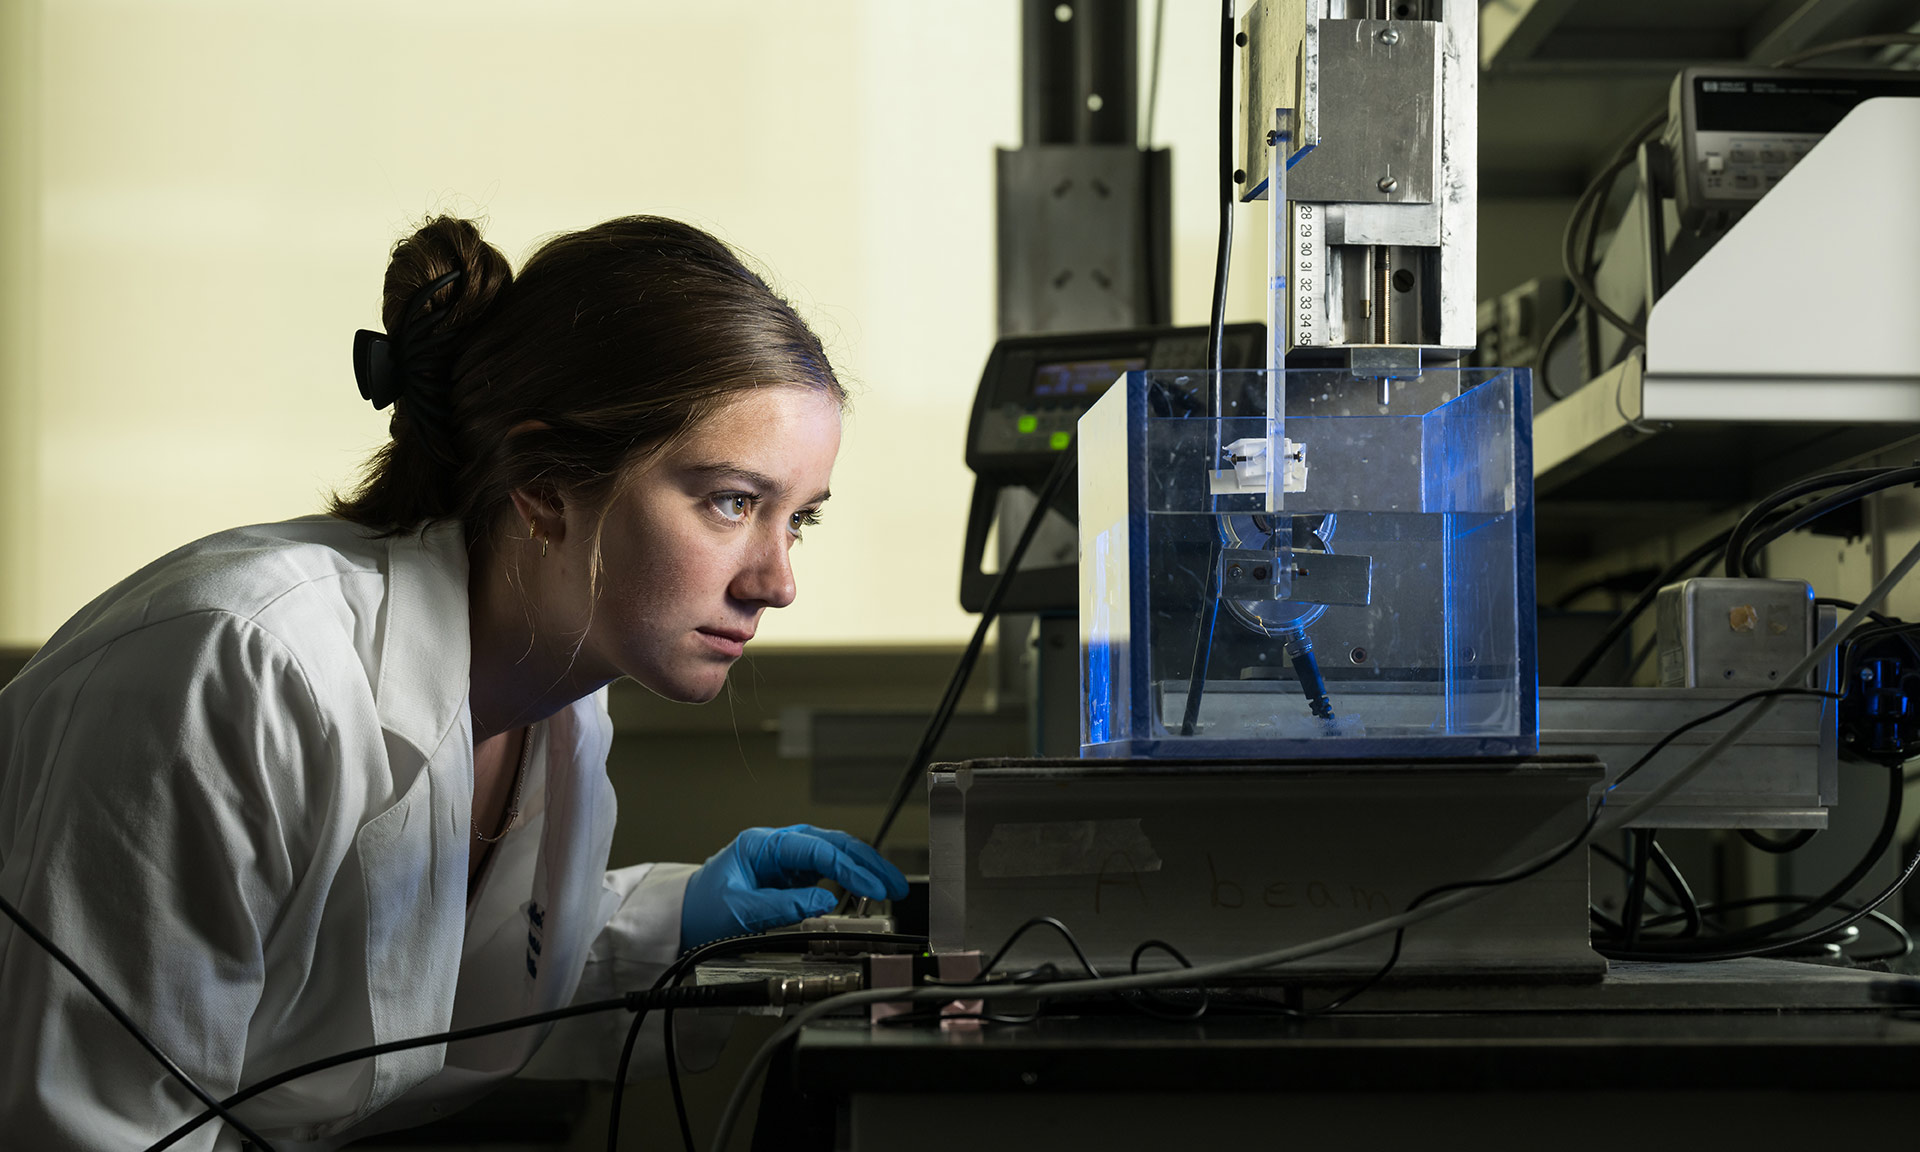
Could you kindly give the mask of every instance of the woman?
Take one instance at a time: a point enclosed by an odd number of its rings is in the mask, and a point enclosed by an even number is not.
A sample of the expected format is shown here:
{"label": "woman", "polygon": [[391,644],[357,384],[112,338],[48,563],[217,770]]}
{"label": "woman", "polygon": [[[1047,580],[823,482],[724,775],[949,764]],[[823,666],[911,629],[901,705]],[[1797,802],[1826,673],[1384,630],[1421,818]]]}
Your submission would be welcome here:
{"label": "woman", "polygon": [[[804,827],[750,830],[702,866],[653,865],[606,871],[615,808],[604,766],[611,735],[602,688],[622,674],[675,701],[713,699],[765,611],[795,598],[788,552],[827,498],[844,396],[818,340],[789,307],[710,235],[670,221],[637,216],[554,239],[516,275],[470,222],[436,218],[395,248],[384,286],[385,335],[359,333],[354,359],[363,397],[394,408],[390,439],[331,516],[231,531],[187,546],[127,578],[66,623],[0,698],[0,892],[69,953],[214,1097],[332,1052],[531,1013],[646,986],[684,947],[825,912],[834,897],[811,884],[825,876],[864,897],[904,896],[900,873],[846,835]],[[18,1147],[139,1149],[201,1109],[76,983],[9,923],[0,923],[0,1116]],[[312,1075],[256,1098],[237,1113],[278,1148],[323,1147],[449,1111],[525,1065],[549,1030],[533,1027],[451,1047],[414,1049]],[[622,1020],[587,1020],[540,1055],[551,1071],[610,1077]],[[239,1148],[234,1131],[209,1123],[176,1148]]]}

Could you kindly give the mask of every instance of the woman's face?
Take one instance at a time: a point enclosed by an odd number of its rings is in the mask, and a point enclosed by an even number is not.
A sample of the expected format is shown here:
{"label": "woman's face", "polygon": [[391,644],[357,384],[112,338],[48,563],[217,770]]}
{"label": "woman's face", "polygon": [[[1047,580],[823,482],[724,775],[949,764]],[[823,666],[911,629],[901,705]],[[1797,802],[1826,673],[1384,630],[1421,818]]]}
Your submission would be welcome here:
{"label": "woman's face", "polygon": [[667,699],[701,703],[716,697],[765,609],[788,606],[797,594],[788,555],[826,500],[842,429],[838,401],[818,388],[785,386],[756,389],[737,396],[641,473],[611,507],[602,532],[603,579],[580,656],[627,676]]}

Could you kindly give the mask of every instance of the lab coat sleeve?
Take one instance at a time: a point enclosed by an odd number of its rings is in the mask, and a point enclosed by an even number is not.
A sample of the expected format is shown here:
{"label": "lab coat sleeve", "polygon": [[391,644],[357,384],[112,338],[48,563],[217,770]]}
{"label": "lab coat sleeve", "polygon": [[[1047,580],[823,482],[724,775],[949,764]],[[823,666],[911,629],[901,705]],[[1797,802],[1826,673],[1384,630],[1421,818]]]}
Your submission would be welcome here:
{"label": "lab coat sleeve", "polygon": [[[591,947],[575,998],[576,1003],[616,997],[634,990],[649,989],[679,954],[681,905],[687,881],[697,867],[689,864],[643,864],[607,872],[601,905],[608,919]],[[521,1075],[534,1078],[612,1081],[632,1016],[612,1011],[558,1022]],[[711,1066],[717,1059],[733,1026],[731,1016],[675,1012],[675,1041],[682,1070],[697,1071]],[[665,1075],[660,1013],[650,1013],[637,1039],[628,1080]]]}
{"label": "lab coat sleeve", "polygon": [[[0,890],[102,986],[167,1053],[217,1099],[234,1091],[242,1077],[266,971],[265,946],[300,875],[301,812],[319,797],[304,796],[303,749],[327,749],[327,734],[302,673],[283,645],[255,625],[222,613],[202,613],[139,627],[7,699],[7,784],[34,790],[16,793],[0,832]],[[143,1147],[202,1109],[85,990],[8,922],[0,927],[0,1143],[19,1148],[123,1149]],[[189,1151],[238,1148],[237,1136],[216,1120],[173,1147]]]}

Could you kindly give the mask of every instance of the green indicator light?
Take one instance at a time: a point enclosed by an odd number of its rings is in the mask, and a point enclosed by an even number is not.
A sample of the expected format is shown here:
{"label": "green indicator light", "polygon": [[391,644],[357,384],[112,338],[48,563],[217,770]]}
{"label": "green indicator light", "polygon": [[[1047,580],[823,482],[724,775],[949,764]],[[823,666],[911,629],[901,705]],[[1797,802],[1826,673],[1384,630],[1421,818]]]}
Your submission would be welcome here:
{"label": "green indicator light", "polygon": [[1072,436],[1069,432],[1063,430],[1052,432],[1049,442],[1052,450],[1059,451],[1066,449],[1071,442]]}
{"label": "green indicator light", "polygon": [[1019,416],[1017,423],[1017,431],[1022,434],[1030,434],[1037,430],[1037,417],[1030,414]]}

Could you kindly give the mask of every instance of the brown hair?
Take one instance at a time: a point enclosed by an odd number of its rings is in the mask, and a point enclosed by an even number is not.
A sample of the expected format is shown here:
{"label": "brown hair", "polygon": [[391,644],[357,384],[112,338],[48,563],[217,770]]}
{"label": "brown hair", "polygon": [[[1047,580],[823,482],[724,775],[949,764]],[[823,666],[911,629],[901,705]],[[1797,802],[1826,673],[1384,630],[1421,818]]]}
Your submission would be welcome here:
{"label": "brown hair", "polygon": [[516,275],[470,220],[434,217],[395,247],[385,277],[383,317],[389,333],[399,330],[409,300],[451,271],[463,274],[428,297],[428,311],[446,314],[436,331],[453,333],[450,369],[424,384],[434,395],[408,393],[396,400],[389,441],[372,455],[356,490],[329,502],[333,514],[388,536],[415,531],[432,522],[458,519],[471,545],[483,539],[516,488],[548,483],[603,513],[622,478],[743,391],[777,385],[817,387],[843,404],[846,398],[818,338],[786,302],[719,240],[687,224],[651,216],[624,217],[548,240]]}

